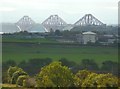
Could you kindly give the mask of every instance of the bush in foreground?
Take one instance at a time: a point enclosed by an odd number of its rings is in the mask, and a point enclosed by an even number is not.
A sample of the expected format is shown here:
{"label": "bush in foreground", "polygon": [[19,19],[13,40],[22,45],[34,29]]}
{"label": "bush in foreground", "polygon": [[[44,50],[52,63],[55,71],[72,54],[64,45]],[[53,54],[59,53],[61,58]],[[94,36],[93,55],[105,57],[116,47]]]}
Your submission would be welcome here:
{"label": "bush in foreground", "polygon": [[88,74],[88,78],[87,76],[86,78],[83,82],[81,87],[87,87],[85,88],[90,87],[97,87],[95,88],[100,87],[110,87],[108,88],[113,87],[118,87],[118,78],[114,76],[111,74],[99,74],[93,73],[89,75]]}
{"label": "bush in foreground", "polygon": [[27,75],[23,75],[19,76],[16,82],[16,85],[19,86],[23,86],[23,81],[29,78],[29,76]]}
{"label": "bush in foreground", "polygon": [[22,71],[22,69],[21,68],[14,66],[16,67],[11,67],[11,65],[7,71],[8,78],[8,82],[11,83],[12,81],[13,74],[17,71]]}
{"label": "bush in foreground", "polygon": [[[41,69],[40,73],[38,73],[35,77],[31,78],[28,76],[26,72],[25,72],[20,68],[14,67],[10,67],[9,71],[7,72],[10,74],[8,74],[11,78],[11,82],[15,84],[15,82],[17,86],[20,86],[28,88],[40,87],[44,88],[43,87],[47,88],[45,87],[81,87],[85,89],[88,89],[88,87],[92,89],[93,87],[96,88],[100,88],[105,87],[106,89],[109,88],[114,88],[119,86],[119,82],[117,77],[112,75],[113,74],[98,74],[87,70],[83,70],[79,71],[75,75],[71,72],[69,68],[65,66],[62,66],[61,62],[53,62],[47,66],[45,66]],[[10,76],[11,74],[12,76],[12,77]]]}
{"label": "bush in foreground", "polygon": [[88,76],[89,75],[92,73],[93,72],[91,72],[87,70],[80,70],[82,71],[78,71],[75,76],[75,78],[74,76],[75,82],[74,83],[76,87],[81,87],[83,82],[84,82],[84,81]]}
{"label": "bush in foreground", "polygon": [[50,64],[49,65],[42,68],[41,71],[36,77],[37,86],[35,87],[69,87],[73,86],[74,81],[73,77],[73,73],[70,71],[68,67],[64,66],[61,65],[61,62],[54,62]]}
{"label": "bush in foreground", "polygon": [[13,74],[11,83],[14,84],[16,84],[17,80],[19,77],[19,76],[26,75],[28,74],[22,70],[20,70],[13,73]]}

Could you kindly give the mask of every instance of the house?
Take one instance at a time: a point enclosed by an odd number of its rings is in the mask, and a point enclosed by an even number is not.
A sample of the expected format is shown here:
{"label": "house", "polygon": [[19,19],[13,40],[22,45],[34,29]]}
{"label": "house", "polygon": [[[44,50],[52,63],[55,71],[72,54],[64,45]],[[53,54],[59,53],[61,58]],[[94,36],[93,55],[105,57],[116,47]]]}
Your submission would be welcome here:
{"label": "house", "polygon": [[96,33],[90,31],[82,33],[83,37],[82,36],[83,42],[83,44],[87,44],[88,42],[95,43],[97,39],[97,37]]}

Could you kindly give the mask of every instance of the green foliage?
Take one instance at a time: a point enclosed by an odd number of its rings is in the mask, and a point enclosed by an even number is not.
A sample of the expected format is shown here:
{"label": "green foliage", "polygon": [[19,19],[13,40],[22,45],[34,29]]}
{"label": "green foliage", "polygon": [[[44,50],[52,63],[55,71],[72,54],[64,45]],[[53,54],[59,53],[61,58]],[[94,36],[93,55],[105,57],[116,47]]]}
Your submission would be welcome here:
{"label": "green foliage", "polygon": [[96,87],[96,85],[95,81],[92,81],[92,79],[95,79],[93,78],[99,74],[93,73],[89,75],[88,76],[84,81],[81,86],[82,87]]}
{"label": "green foliage", "polygon": [[88,74],[88,78],[87,76],[86,78],[82,84],[82,87],[118,87],[118,78],[114,76],[111,74],[99,74],[93,73],[89,75]]}
{"label": "green foliage", "polygon": [[[28,61],[27,62],[25,61],[20,62],[18,66],[25,70],[29,75],[33,75],[38,73],[40,71],[40,67],[41,69],[42,67],[47,65],[51,63],[52,61],[52,59],[48,58],[42,58],[44,59],[38,58],[33,58],[35,59],[31,59]],[[33,68],[33,66],[34,66],[34,67]]]}
{"label": "green foliage", "polygon": [[27,73],[22,70],[19,70],[13,73],[13,74],[11,83],[14,84],[16,84],[18,77],[22,75],[27,75]]}
{"label": "green foliage", "polygon": [[73,75],[71,71],[70,71],[68,67],[64,66],[61,65],[61,62],[54,62],[50,64],[49,65],[42,68],[40,73],[36,76],[37,83],[37,87],[69,87],[73,85]]}
{"label": "green foliage", "polygon": [[[31,88],[36,87],[82,87],[84,89],[88,89],[88,87],[92,89],[93,87],[95,88],[99,88],[97,89],[104,87],[107,89],[108,88],[118,87],[120,83],[119,79],[115,76],[112,76],[114,75],[107,73],[109,74],[99,74],[91,72],[92,71],[84,70],[78,71],[75,75],[71,72],[69,68],[65,66],[62,66],[61,62],[53,62],[47,66],[45,66],[41,69],[40,73],[35,76],[35,78],[29,77],[27,73],[22,70],[21,68],[15,67],[11,67],[9,68],[7,74],[8,72],[9,80],[10,82],[8,83],[16,84],[18,88],[19,87]],[[36,63],[36,61],[33,62]]]}
{"label": "green foliage", "polygon": [[19,86],[23,86],[23,81],[28,78],[30,77],[27,75],[22,75],[20,76],[19,76],[16,82],[16,85]]}
{"label": "green foliage", "polygon": [[81,62],[81,64],[83,68],[83,69],[92,70],[98,70],[99,68],[97,64],[94,60],[87,59],[83,59]]}
{"label": "green foliage", "polygon": [[19,71],[22,70],[22,69],[15,66],[16,67],[11,67],[11,65],[7,71],[8,77],[8,81],[10,84],[12,80],[11,80],[14,73],[19,70]]}
{"label": "green foliage", "polygon": [[26,82],[26,80],[23,80],[23,87],[27,87]]}
{"label": "green foliage", "polygon": [[10,60],[6,61],[2,61],[2,83],[7,83],[11,81],[9,80],[7,72],[8,72],[8,68],[11,66],[16,66],[16,62],[13,60]]}
{"label": "green foliage", "polygon": [[93,73],[87,70],[81,70],[80,72],[79,70],[77,74],[76,72],[76,75],[77,77],[82,79],[83,81],[89,74]]}
{"label": "green foliage", "polygon": [[72,67],[76,66],[77,64],[73,61],[69,61],[65,58],[61,58],[59,61],[61,62],[63,66]]}
{"label": "green foliage", "polygon": [[2,61],[2,67],[3,71],[7,70],[10,66],[16,66],[16,62],[13,60],[9,60],[7,61]]}
{"label": "green foliage", "polygon": [[41,82],[38,86],[48,87],[52,87],[56,85],[52,82],[52,80],[47,76],[43,76],[43,80],[42,78]]}
{"label": "green foliage", "polygon": [[74,79],[75,79],[74,85],[75,84],[76,87],[81,87],[81,86],[83,82],[86,78],[86,77],[92,73],[92,72],[85,70],[80,70],[82,71],[78,71],[78,74],[77,72]]}
{"label": "green foliage", "polygon": [[8,79],[8,81],[9,83],[16,84],[18,77],[22,75],[27,75],[27,73],[23,71],[24,70],[20,68],[15,66],[16,67],[11,67],[11,65],[7,71]]}
{"label": "green foliage", "polygon": [[102,64],[102,65],[101,69],[105,71],[109,71],[110,72],[114,70],[118,70],[118,65],[120,65],[116,62],[110,61],[104,61]]}

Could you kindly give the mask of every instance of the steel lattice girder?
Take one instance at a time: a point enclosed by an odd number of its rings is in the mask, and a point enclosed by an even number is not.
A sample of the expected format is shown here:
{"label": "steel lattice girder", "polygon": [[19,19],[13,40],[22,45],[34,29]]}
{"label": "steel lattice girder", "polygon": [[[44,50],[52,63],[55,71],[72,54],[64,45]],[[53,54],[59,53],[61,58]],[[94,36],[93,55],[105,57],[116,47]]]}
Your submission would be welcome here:
{"label": "steel lattice girder", "polygon": [[106,25],[103,23],[92,15],[93,14],[86,14],[86,15],[76,22],[74,25],[86,26],[87,25],[96,25],[100,26],[101,25]]}
{"label": "steel lattice girder", "polygon": [[28,16],[24,16],[16,23],[15,23],[18,28],[22,31],[28,30],[36,23]]}
{"label": "steel lattice girder", "polygon": [[64,28],[67,24],[66,22],[57,15],[52,15],[49,17],[44,21],[43,21],[42,25],[49,31],[51,30],[49,29],[53,29],[53,31],[57,30],[58,28],[60,30]]}

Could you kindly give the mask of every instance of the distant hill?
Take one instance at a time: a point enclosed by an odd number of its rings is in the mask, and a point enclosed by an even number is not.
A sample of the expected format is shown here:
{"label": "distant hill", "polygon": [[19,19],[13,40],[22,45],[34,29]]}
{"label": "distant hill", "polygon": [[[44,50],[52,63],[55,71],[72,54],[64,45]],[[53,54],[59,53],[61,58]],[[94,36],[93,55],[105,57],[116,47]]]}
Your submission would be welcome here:
{"label": "distant hill", "polygon": [[107,34],[118,34],[118,27],[116,26],[76,26],[72,28],[71,31],[78,31],[82,32],[89,31],[101,32],[105,32]]}
{"label": "distant hill", "polygon": [[2,32],[6,33],[10,33],[19,32],[20,31],[14,23],[0,23],[2,26]]}
{"label": "distant hill", "polygon": [[[13,23],[0,23],[0,24],[2,27],[2,32],[5,33],[10,33],[19,32],[21,30]],[[45,31],[44,27],[40,24],[35,24],[28,30],[26,31],[31,32],[45,32]]]}

